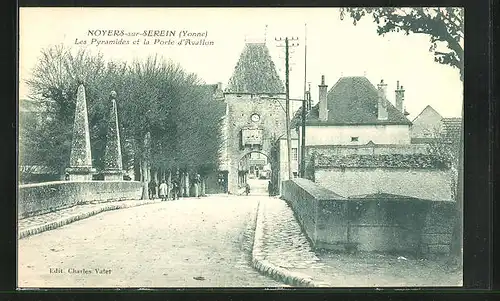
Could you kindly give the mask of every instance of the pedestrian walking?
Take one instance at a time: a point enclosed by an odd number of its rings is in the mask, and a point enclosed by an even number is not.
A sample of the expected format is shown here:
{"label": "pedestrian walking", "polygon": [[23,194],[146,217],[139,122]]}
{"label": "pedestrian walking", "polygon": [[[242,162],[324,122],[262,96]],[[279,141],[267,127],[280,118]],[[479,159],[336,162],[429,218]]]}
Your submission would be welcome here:
{"label": "pedestrian walking", "polygon": [[156,187],[157,185],[154,179],[150,181],[148,185],[149,199],[153,200],[155,197],[156,191]]}
{"label": "pedestrian walking", "polygon": [[162,201],[166,201],[167,199],[167,192],[168,188],[166,183],[165,180],[163,180],[159,187],[159,194]]}
{"label": "pedestrian walking", "polygon": [[194,190],[196,199],[197,198],[201,197],[200,196],[199,191],[199,184],[200,186],[201,179],[199,174],[196,174],[196,175],[193,182]]}
{"label": "pedestrian walking", "polygon": [[166,200],[170,200],[171,199],[171,195],[172,185],[171,177],[170,174],[166,182],[167,186],[167,191]]}
{"label": "pedestrian walking", "polygon": [[172,181],[172,196],[173,200],[179,199],[180,185],[179,180],[176,178],[175,177]]}

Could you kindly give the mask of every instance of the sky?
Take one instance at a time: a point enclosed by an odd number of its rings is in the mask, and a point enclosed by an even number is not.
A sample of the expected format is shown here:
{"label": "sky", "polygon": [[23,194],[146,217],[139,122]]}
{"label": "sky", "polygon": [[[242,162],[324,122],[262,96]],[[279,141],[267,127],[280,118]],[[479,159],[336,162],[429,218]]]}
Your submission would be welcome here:
{"label": "sky", "polygon": [[[278,72],[283,80],[285,76],[285,55],[282,43],[275,38],[298,37],[298,47],[291,47],[290,66],[290,97],[299,99],[303,96],[305,68],[305,45],[307,45],[307,82],[310,82],[313,101],[317,101],[318,88],[323,74],[330,89],[341,76],[365,76],[375,85],[382,79],[387,83],[388,99],[394,103],[394,91],[398,80],[405,89],[405,106],[411,121],[429,104],[444,117],[460,117],[463,100],[463,90],[458,69],[436,63],[433,54],[428,51],[430,46],[429,37],[425,35],[393,33],[382,36],[377,35],[375,23],[368,17],[354,26],[351,19],[340,20],[338,8],[20,8],[20,28],[19,95],[20,99],[26,98],[29,91],[24,81],[29,78],[43,48],[62,44],[75,50],[84,47],[93,52],[101,52],[106,59],[131,61],[157,54],[180,64],[185,70],[195,73],[208,84],[222,83],[226,86],[246,42],[266,42]],[[91,37],[88,32],[99,30],[123,30],[127,32],[140,32],[154,30],[175,31],[176,37]],[[154,39],[180,41],[179,33],[184,31],[207,34],[203,39],[212,45],[154,45]],[[129,41],[129,45],[100,45],[90,44],[92,38],[103,40],[113,40],[122,38]],[[76,40],[87,41],[87,45],[75,44]],[[143,39],[150,41],[150,45],[144,45]],[[131,43],[136,40],[140,40],[138,46]],[[293,108],[301,106],[298,101]]]}

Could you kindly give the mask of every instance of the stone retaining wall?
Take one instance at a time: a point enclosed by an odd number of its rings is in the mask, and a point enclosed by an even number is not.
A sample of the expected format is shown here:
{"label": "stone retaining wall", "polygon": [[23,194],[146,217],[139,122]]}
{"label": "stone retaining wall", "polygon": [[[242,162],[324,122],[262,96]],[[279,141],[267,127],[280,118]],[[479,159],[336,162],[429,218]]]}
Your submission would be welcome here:
{"label": "stone retaining wall", "polygon": [[91,202],[98,202],[113,201],[129,199],[139,199],[141,195],[141,183],[134,181],[84,181],[80,182],[74,181],[59,181],[57,182],[50,182],[33,184],[19,185],[18,190],[18,218],[23,218],[74,206],[78,204],[83,204]]}
{"label": "stone retaining wall", "polygon": [[390,252],[421,254],[445,253],[449,252],[454,214],[454,202],[436,202],[408,197],[382,194],[363,197],[345,198],[306,179],[294,179],[283,183],[283,197],[291,206],[304,231],[315,249],[327,249],[341,251],[356,249],[362,251]]}
{"label": "stone retaining wall", "polygon": [[[321,243],[325,239],[322,239],[324,225],[327,223],[324,212],[320,212],[320,203],[327,201],[332,201],[336,200],[341,201],[346,199],[338,195],[333,192],[322,187],[308,180],[300,178],[282,182],[282,196],[291,206],[301,226],[314,247]],[[343,231],[337,228],[328,235],[334,236],[337,233]],[[335,214],[340,211],[335,210],[333,214],[329,216],[333,221]]]}
{"label": "stone retaining wall", "polygon": [[422,232],[421,243],[420,247],[423,254],[446,253],[450,252],[450,244],[452,237],[453,225],[453,221],[455,217],[455,202],[434,202],[429,204],[429,205],[425,219],[425,224]]}

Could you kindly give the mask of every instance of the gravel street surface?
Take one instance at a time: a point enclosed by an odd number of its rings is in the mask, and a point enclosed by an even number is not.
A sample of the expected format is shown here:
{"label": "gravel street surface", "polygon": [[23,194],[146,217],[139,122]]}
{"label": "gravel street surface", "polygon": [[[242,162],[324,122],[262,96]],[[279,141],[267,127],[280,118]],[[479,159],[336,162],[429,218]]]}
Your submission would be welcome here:
{"label": "gravel street surface", "polygon": [[42,226],[54,221],[66,218],[73,216],[77,216],[83,214],[103,210],[108,207],[116,206],[117,207],[123,206],[124,207],[132,207],[146,205],[160,201],[158,200],[124,200],[122,201],[117,201],[97,203],[92,203],[79,205],[49,213],[34,216],[22,219],[18,221],[18,231],[19,233],[26,230]]}
{"label": "gravel street surface", "polygon": [[260,196],[241,197],[219,196],[211,196],[199,199],[184,199],[106,212],[68,225],[19,240],[18,245],[18,287],[281,287],[286,286],[260,274],[251,267],[251,251],[254,235],[256,211]]}

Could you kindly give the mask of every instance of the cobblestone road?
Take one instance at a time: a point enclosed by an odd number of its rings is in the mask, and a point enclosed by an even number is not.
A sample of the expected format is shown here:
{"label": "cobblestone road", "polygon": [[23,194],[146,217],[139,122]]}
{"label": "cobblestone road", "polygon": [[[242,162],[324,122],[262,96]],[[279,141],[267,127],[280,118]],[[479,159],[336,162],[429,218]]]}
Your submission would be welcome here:
{"label": "cobblestone road", "polygon": [[354,255],[338,254],[315,254],[312,250],[293,214],[291,208],[282,200],[275,198],[271,198],[266,201],[261,202],[261,210],[264,210],[264,255],[266,259],[276,265],[294,272],[299,272],[310,276],[314,281],[326,283],[333,287],[365,287],[430,286],[462,286],[462,273],[449,271],[442,263],[434,261],[413,259],[411,258],[400,260],[397,255],[387,255],[364,253]]}
{"label": "cobblestone road", "polygon": [[261,210],[263,210],[263,223],[264,238],[263,249],[266,259],[279,267],[303,273],[312,269],[318,269],[323,267],[319,259],[312,250],[305,236],[302,232],[299,224],[297,223],[292,211],[283,200],[276,198],[269,198],[265,201],[261,202]]}
{"label": "cobblestone road", "polygon": [[259,197],[222,197],[218,196],[198,199],[186,199],[106,212],[56,229],[19,240],[18,274],[20,287],[222,287],[279,287],[284,285],[258,273],[250,265],[250,258],[256,212]]}

